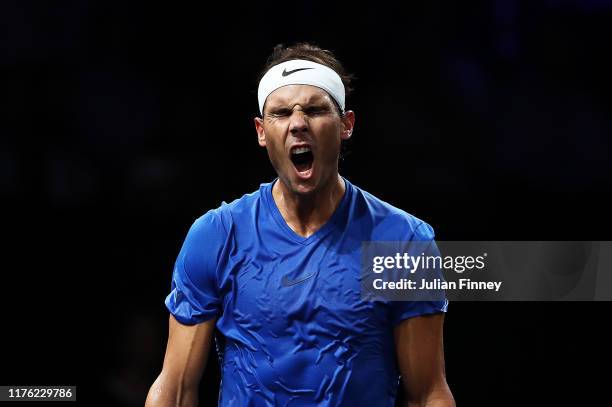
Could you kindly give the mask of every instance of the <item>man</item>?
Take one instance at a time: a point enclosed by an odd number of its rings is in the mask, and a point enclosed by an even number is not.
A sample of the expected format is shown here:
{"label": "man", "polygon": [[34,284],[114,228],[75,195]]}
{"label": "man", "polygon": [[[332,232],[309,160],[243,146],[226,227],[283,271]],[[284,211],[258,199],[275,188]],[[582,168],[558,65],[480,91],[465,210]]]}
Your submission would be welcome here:
{"label": "man", "polygon": [[446,301],[391,302],[363,300],[360,294],[360,250],[362,241],[434,240],[430,225],[368,194],[339,175],[338,162],[342,141],[351,138],[356,114],[344,107],[349,78],[332,53],[306,43],[286,48],[276,47],[260,81],[258,95],[261,117],[254,118],[259,144],[266,149],[279,178],[257,191],[207,213],[194,222],[177,259],[172,280],[172,290],[165,303],[170,311],[169,338],[162,371],[150,390],[145,406],[197,406],[198,388],[215,328],[222,373],[219,406],[394,406],[400,373],[409,406],[455,406],[445,378],[442,333]]}

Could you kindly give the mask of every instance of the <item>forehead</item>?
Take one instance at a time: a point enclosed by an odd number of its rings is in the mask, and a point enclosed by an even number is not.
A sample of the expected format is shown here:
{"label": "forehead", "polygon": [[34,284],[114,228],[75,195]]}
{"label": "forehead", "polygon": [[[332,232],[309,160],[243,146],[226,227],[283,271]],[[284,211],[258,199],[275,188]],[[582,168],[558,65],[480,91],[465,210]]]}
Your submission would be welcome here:
{"label": "forehead", "polygon": [[277,89],[270,94],[266,100],[266,106],[275,106],[300,104],[321,103],[326,103],[333,104],[333,102],[330,95],[324,90],[315,86],[307,85],[287,85]]}

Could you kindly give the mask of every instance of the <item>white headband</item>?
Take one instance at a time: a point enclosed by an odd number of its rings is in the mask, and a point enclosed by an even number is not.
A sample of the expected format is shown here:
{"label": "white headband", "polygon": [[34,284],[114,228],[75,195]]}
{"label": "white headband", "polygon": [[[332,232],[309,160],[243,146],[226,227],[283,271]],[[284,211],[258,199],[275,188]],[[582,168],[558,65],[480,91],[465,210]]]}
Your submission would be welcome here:
{"label": "white headband", "polygon": [[344,113],[345,107],[345,91],[344,86],[340,77],[334,70],[324,65],[307,60],[290,60],[274,66],[268,70],[259,83],[258,94],[258,98],[260,113],[263,114],[263,107],[268,96],[277,89],[284,86],[297,84],[302,85],[310,85],[318,87],[326,91],[338,104]]}

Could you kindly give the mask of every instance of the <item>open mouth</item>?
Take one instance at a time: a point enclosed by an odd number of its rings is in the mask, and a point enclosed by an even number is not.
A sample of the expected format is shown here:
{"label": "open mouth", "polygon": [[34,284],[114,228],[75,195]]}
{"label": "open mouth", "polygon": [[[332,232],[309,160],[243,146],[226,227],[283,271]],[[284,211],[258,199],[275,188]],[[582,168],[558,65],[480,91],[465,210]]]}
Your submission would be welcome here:
{"label": "open mouth", "polygon": [[291,153],[291,160],[296,169],[299,173],[303,173],[307,172],[312,168],[314,157],[309,147],[298,147],[293,149]]}

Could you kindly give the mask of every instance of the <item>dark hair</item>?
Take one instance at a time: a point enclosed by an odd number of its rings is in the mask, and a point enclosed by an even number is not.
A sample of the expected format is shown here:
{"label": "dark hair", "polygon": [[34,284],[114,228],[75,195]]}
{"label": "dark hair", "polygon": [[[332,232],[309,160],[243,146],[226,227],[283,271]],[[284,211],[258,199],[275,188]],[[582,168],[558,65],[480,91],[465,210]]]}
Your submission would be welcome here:
{"label": "dark hair", "polygon": [[[326,66],[334,70],[340,77],[345,89],[345,100],[348,100],[348,96],[353,90],[350,85],[355,78],[353,74],[348,74],[343,67],[334,54],[330,51],[309,43],[301,42],[287,47],[283,44],[279,44],[275,46],[265,65],[263,70],[259,76],[258,83],[268,70],[274,66],[290,60],[301,59],[312,61]],[[338,107],[340,112],[342,111],[333,98],[332,98]]]}

